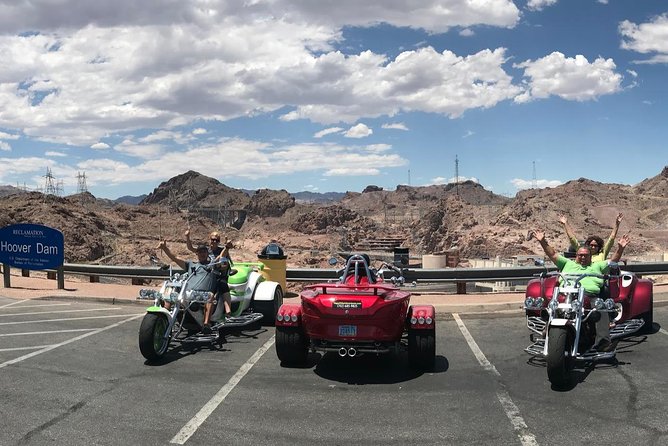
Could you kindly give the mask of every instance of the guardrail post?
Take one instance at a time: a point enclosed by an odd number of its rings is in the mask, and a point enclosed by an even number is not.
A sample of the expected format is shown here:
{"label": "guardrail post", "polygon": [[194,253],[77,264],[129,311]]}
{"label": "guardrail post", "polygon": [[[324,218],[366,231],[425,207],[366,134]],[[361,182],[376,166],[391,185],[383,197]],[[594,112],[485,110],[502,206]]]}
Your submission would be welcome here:
{"label": "guardrail post", "polygon": [[459,294],[466,294],[466,282],[458,281],[456,283],[456,293]]}
{"label": "guardrail post", "polygon": [[11,288],[11,283],[10,266],[6,264],[2,264],[3,268],[4,288]]}
{"label": "guardrail post", "polygon": [[63,290],[61,289],[65,289],[64,282],[64,267],[61,265],[57,270],[56,275],[57,273],[57,288]]}
{"label": "guardrail post", "polygon": [[30,270],[26,269],[22,269],[21,271],[22,275],[22,277],[30,277]]}
{"label": "guardrail post", "polygon": [[93,275],[89,276],[89,282],[92,283],[99,283],[100,281],[100,277],[97,275]]}

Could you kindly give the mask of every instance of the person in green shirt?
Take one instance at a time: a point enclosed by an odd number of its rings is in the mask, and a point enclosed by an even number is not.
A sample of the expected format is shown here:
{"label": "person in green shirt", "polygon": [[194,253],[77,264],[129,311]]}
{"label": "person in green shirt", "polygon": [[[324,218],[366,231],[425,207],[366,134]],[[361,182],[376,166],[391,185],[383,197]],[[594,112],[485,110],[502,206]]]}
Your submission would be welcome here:
{"label": "person in green shirt", "polygon": [[[619,227],[623,218],[623,214],[619,213],[616,218],[612,232],[605,242],[599,236],[589,236],[585,241],[584,246],[589,247],[592,252],[592,262],[601,261],[606,259],[613,245],[618,232]],[[576,236],[566,217],[562,215],[559,217],[559,221],[564,227],[565,231],[570,243],[570,246],[573,251],[577,251],[580,245]]]}
{"label": "person in green shirt", "polygon": [[[555,249],[548,244],[543,231],[535,229],[530,232],[540,244],[544,252],[557,267],[560,272],[568,274],[595,274],[602,275],[607,273],[611,263],[616,263],[620,260],[625,248],[629,244],[630,239],[628,234],[623,235],[619,240],[617,249],[609,261],[604,260],[600,261],[592,262],[592,251],[590,247],[584,246],[577,249],[575,260],[571,260],[557,253]],[[610,321],[608,313],[602,313],[600,318],[596,325],[596,336],[594,348],[600,351],[607,351],[611,345],[610,341],[609,326]],[[604,280],[596,277],[587,277],[580,280],[580,285],[585,289],[585,293],[591,297],[599,297]]]}

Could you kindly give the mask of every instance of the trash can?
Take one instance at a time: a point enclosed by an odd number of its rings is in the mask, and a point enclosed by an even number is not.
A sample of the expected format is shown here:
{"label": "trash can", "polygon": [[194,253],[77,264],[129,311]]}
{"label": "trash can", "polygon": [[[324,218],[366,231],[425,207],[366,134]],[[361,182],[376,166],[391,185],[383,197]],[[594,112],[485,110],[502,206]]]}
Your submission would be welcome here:
{"label": "trash can", "polygon": [[287,286],[286,281],[287,255],[285,255],[283,249],[279,244],[272,242],[265,246],[258,255],[258,259],[265,265],[264,269],[261,271],[263,276],[268,280],[278,282],[285,294]]}
{"label": "trash can", "polygon": [[409,263],[409,248],[401,247],[394,247],[394,265],[398,267],[407,267]]}

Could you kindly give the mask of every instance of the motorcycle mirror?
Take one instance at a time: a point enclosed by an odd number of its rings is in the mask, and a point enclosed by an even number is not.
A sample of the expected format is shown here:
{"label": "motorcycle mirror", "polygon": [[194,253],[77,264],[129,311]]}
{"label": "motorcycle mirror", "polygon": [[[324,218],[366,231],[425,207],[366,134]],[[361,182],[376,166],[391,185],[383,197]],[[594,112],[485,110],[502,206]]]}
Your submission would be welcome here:
{"label": "motorcycle mirror", "polygon": [[535,261],[534,259],[534,265],[537,266],[545,266],[545,264],[544,260],[540,259],[536,259]]}

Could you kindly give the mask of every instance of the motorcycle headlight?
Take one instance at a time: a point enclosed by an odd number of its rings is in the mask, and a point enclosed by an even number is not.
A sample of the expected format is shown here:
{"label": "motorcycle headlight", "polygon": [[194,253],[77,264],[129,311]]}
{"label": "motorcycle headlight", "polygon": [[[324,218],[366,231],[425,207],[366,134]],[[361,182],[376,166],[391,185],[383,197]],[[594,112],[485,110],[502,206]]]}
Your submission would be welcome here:
{"label": "motorcycle headlight", "polygon": [[175,273],[173,276],[173,280],[176,281],[178,281],[180,279],[181,275],[179,273]]}
{"label": "motorcycle headlight", "polygon": [[149,291],[151,290],[145,289],[140,289],[139,293],[140,297],[144,298],[149,296]]}
{"label": "motorcycle headlight", "polygon": [[544,304],[544,299],[541,297],[537,297],[539,298],[536,298],[534,303],[535,307],[542,308]]}
{"label": "motorcycle headlight", "polygon": [[603,299],[597,298],[595,298],[592,303],[593,307],[597,309],[598,310],[602,310],[605,306]]}
{"label": "motorcycle headlight", "polygon": [[428,325],[431,325],[433,321],[434,320],[430,317],[426,317],[425,319],[425,323]]}
{"label": "motorcycle headlight", "polygon": [[555,310],[557,309],[559,304],[558,299],[554,298],[552,299],[551,299],[548,305],[549,308],[554,311]]}
{"label": "motorcycle headlight", "polygon": [[608,310],[613,310],[615,307],[615,303],[613,299],[609,298],[605,300],[605,308]]}
{"label": "motorcycle headlight", "polygon": [[526,308],[531,308],[535,306],[535,303],[534,298],[530,297],[527,297],[524,304]]}
{"label": "motorcycle headlight", "polygon": [[424,324],[425,322],[425,321],[424,317],[420,316],[419,318],[418,316],[418,323],[420,324]]}
{"label": "motorcycle headlight", "polygon": [[283,315],[279,313],[276,318],[277,318],[278,321],[283,321]]}
{"label": "motorcycle headlight", "polygon": [[291,319],[292,322],[297,322],[298,320],[298,316],[296,314],[292,314],[290,319]]}
{"label": "motorcycle headlight", "polygon": [[412,318],[411,316],[411,321],[410,319],[411,324],[415,325],[417,322],[417,318],[413,316]]}

